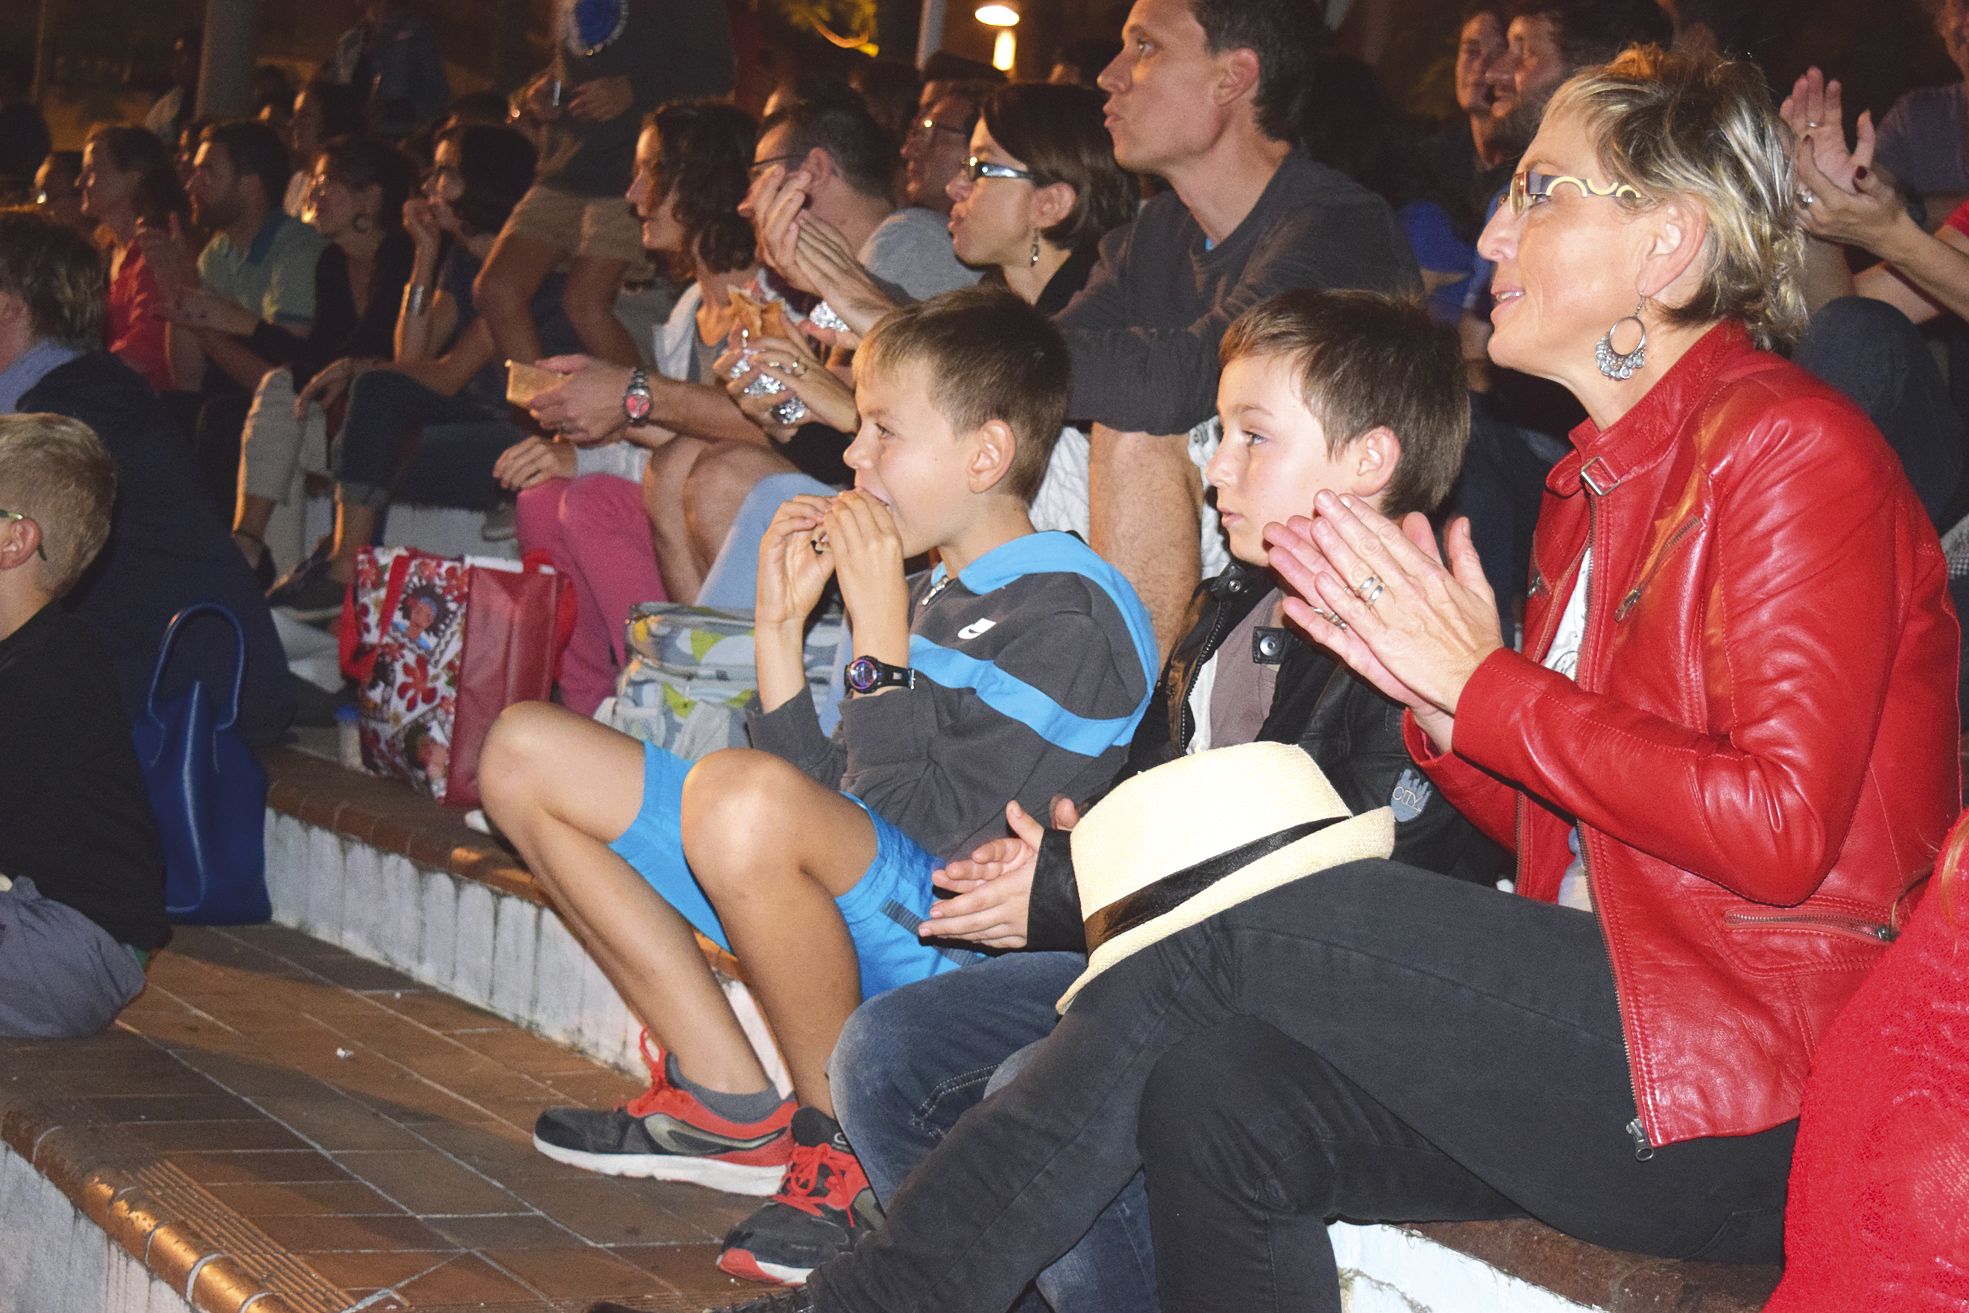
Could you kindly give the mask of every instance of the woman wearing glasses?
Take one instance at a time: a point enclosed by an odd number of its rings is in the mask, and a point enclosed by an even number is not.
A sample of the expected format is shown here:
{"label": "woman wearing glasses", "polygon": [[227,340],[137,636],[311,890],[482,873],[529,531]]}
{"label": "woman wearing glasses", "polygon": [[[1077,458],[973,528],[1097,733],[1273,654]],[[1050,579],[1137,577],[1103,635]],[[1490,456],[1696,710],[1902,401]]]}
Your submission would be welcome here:
{"label": "woman wearing glasses", "polygon": [[1798,1104],[1815,1041],[1887,947],[1900,894],[1928,868],[1959,800],[1953,710],[1956,645],[1938,542],[1886,444],[1850,403],[1768,351],[1799,326],[1799,242],[1785,132],[1754,68],[1645,51],[1577,76],[1558,91],[1480,248],[1498,264],[1493,359],[1564,384],[1589,413],[1546,486],[1522,655],[1507,649],[1464,522],[1450,529],[1446,565],[1419,516],[1398,525],[1322,492],[1311,516],[1269,529],[1293,621],[1408,709],[1407,745],[1433,786],[1518,858],[1515,894],[1439,880],[1393,863],[1356,863],[1282,887],[1131,955],[1090,983],[1020,1077],[962,1121],[897,1196],[877,1241],[818,1271],[803,1296],[814,1310],[932,1308],[996,1313],[1077,1237],[1139,1164],[1147,1170],[1161,1305],[1168,1310],[1340,1309],[1339,1280],[1324,1221],[1532,1217],[1595,1244],[1680,1258],[1776,1262]]}
{"label": "woman wearing glasses", "polygon": [[[968,159],[946,188],[951,202],[949,229],[955,255],[1050,315],[1064,308],[1094,270],[1101,238],[1133,217],[1138,193],[1133,176],[1117,166],[1102,118],[1102,97],[1081,87],[1015,83],[990,95],[970,136]],[[834,335],[844,346],[856,341],[896,304],[864,269],[839,234],[789,204],[774,208],[759,223],[776,266],[794,282],[823,297],[845,327]],[[797,342],[765,338],[752,351],[753,369],[730,382],[731,393],[756,421],[771,425],[783,395],[747,395],[746,387],[763,369],[801,400],[811,418],[851,433],[857,422],[851,386]],[[1087,437],[1068,428],[1055,450],[1048,478],[1033,506],[1036,526],[1088,532]]]}

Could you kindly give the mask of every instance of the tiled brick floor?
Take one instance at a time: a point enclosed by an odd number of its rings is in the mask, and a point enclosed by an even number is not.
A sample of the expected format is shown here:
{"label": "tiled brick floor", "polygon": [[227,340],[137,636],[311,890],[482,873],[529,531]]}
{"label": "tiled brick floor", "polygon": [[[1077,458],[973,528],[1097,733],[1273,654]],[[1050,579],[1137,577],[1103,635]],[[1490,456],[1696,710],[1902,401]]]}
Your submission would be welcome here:
{"label": "tiled brick floor", "polygon": [[532,1118],[551,1103],[610,1104],[636,1092],[625,1077],[389,971],[276,926],[226,930],[186,929],[152,967],[150,988],[110,1032],[94,1040],[52,1045],[0,1043],[0,1104],[12,1129],[21,1117],[44,1119],[35,1141],[77,1159],[76,1176],[109,1160],[215,1241],[251,1276],[284,1292],[295,1309],[333,1313],[360,1303],[365,1312],[410,1308],[577,1309],[604,1295],[656,1310],[696,1309],[750,1293],[711,1266],[720,1235],[755,1202],[685,1186],[603,1178],[549,1162],[529,1147]]}

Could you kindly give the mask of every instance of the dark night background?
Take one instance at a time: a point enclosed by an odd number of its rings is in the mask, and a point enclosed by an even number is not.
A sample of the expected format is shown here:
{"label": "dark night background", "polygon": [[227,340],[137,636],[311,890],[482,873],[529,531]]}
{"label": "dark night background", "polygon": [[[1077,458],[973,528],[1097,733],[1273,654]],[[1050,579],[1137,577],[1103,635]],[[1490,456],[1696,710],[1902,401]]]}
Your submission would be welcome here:
{"label": "dark night background", "polygon": [[[24,84],[31,65],[38,16],[45,7],[53,14],[51,114],[59,137],[77,137],[88,122],[138,110],[162,81],[171,35],[203,17],[204,0],[0,0],[0,67]],[[1758,60],[1780,89],[1813,62],[1847,82],[1849,110],[1872,107],[1878,116],[1904,89],[1955,79],[1920,0],[1742,0]],[[756,104],[777,73],[802,64],[850,59],[814,33],[816,18],[839,34],[872,34],[884,54],[914,57],[921,4],[916,0],[730,0],[739,31],[742,96]],[[1342,44],[1378,63],[1391,86],[1417,110],[1439,113],[1448,103],[1447,67],[1460,5],[1454,0],[1359,0],[1341,29]],[[550,0],[414,0],[438,30],[456,91],[508,88],[543,61]],[[354,17],[354,0],[264,0],[258,60],[282,64],[298,77],[305,75]],[[1081,36],[1116,33],[1126,6],[1110,0],[1025,0],[1019,52],[1020,75],[1043,78],[1055,47]],[[975,57],[989,57],[991,33],[973,20],[969,0],[950,0],[944,47]]]}

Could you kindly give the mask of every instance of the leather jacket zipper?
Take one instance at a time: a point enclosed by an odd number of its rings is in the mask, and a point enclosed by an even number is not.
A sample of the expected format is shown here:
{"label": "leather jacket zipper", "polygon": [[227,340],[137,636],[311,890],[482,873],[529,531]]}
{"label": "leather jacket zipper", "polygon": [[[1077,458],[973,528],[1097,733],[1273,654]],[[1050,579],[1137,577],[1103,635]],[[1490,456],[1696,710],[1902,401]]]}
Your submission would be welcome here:
{"label": "leather jacket zipper", "polygon": [[1227,607],[1222,599],[1212,597],[1212,626],[1180,688],[1179,716],[1177,724],[1176,748],[1179,753],[1186,753],[1192,736],[1190,703],[1197,678],[1208,661],[1214,656],[1221,639],[1223,620]]}
{"label": "leather jacket zipper", "polygon": [[1725,924],[1749,928],[1814,930],[1860,938],[1879,943],[1892,943],[1899,935],[1891,925],[1868,921],[1863,918],[1832,913],[1800,912],[1768,913],[1727,912],[1724,917]]}
{"label": "leather jacket zipper", "polygon": [[[1641,1108],[1631,1043],[1626,1022],[1625,1010],[1619,1007],[1621,993],[1618,970],[1601,918],[1601,941],[1615,986],[1617,1009],[1620,1013],[1622,1046],[1638,1113],[1624,1128],[1634,1145],[1634,1155],[1637,1161],[1647,1162],[1655,1156],[1655,1150],[1648,1138]],[[1591,635],[1592,601],[1590,589],[1593,565],[1591,552],[1597,544],[1597,497],[1588,489],[1589,531],[1583,565],[1575,588],[1584,589],[1582,641],[1578,671],[1587,669],[1585,639]],[[1582,832],[1579,846],[1582,869],[1594,915],[1600,919],[1602,904],[1596,886],[1587,838]]]}
{"label": "leather jacket zipper", "polygon": [[1684,521],[1666,540],[1643,575],[1617,606],[1614,616],[1617,623],[1623,622],[1640,599],[1645,589],[1665,566],[1675,547],[1704,523],[1702,517],[1698,514]]}

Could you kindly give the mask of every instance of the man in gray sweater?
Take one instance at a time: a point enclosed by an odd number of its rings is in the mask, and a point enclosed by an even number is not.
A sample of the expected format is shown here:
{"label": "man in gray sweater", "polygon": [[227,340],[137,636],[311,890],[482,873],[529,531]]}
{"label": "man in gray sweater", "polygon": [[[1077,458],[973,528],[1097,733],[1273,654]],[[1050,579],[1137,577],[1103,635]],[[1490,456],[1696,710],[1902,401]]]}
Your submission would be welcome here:
{"label": "man in gray sweater", "polygon": [[1151,610],[1160,646],[1166,653],[1200,576],[1199,521],[1204,488],[1184,435],[1214,414],[1219,342],[1228,323],[1261,300],[1293,288],[1356,288],[1401,293],[1420,292],[1415,260],[1386,202],[1294,149],[1314,53],[1324,33],[1316,7],[1299,0],[1136,0],[1123,30],[1123,51],[1099,76],[1118,163],[1163,178],[1172,190],[1148,202],[1135,222],[1104,239],[1098,269],[1058,319],[1074,363],[1070,418],[1091,422],[1092,546],[1125,572]]}

